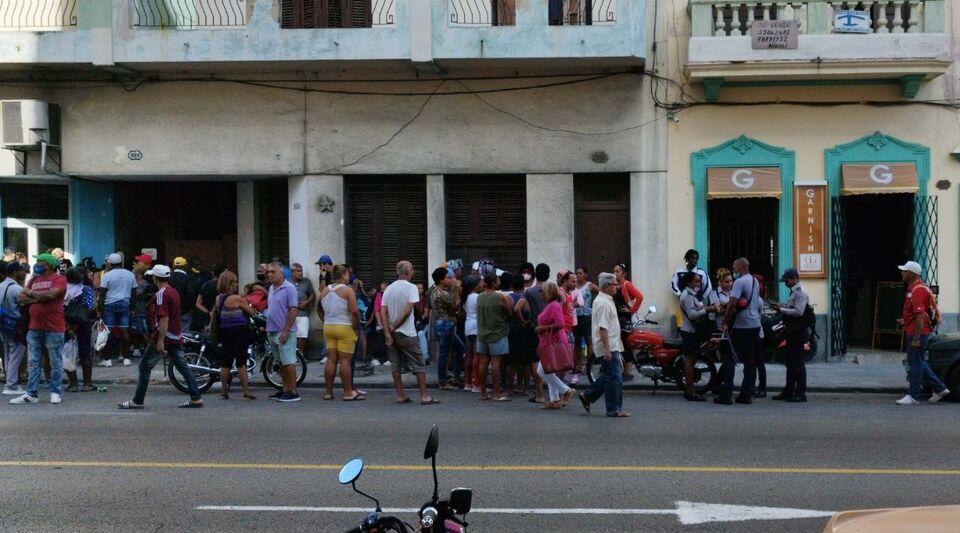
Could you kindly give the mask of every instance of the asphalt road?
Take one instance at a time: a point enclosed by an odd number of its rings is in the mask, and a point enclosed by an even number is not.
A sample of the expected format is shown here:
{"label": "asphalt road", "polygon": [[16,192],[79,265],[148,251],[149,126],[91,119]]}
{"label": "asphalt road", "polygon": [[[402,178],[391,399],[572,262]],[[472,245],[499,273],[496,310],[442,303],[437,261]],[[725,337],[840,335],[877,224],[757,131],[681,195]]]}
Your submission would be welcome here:
{"label": "asphalt road", "polygon": [[[827,519],[821,514],[842,509],[958,503],[960,464],[956,456],[958,404],[897,407],[889,395],[813,395],[806,405],[761,400],[749,407],[686,403],[676,394],[627,393],[624,406],[634,417],[613,420],[596,413],[588,417],[575,402],[562,412],[542,412],[523,400],[506,403],[476,402],[476,396],[462,391],[440,394],[441,406],[395,405],[389,391],[372,391],[366,402],[320,401],[321,390],[307,390],[299,404],[279,404],[265,399],[268,389],[257,389],[258,401],[223,400],[209,393],[204,410],[175,409],[184,398],[168,386],[151,387],[145,412],[121,412],[114,405],[132,395],[132,387],[120,386],[103,393],[69,394],[61,406],[50,405],[44,392],[41,405],[0,405],[0,531],[341,531],[360,524],[364,511],[323,511],[317,508],[370,508],[369,502],[336,481],[339,465],[359,455],[368,463],[358,485],[390,508],[416,508],[430,497],[433,482],[422,451],[432,423],[440,427],[441,494],[456,486],[473,487],[476,510],[519,509],[518,513],[478,512],[469,514],[470,531],[820,531]],[[783,508],[822,512],[807,518],[743,520],[752,516],[790,516]],[[777,508],[772,511],[697,507],[693,503]],[[612,509],[617,513],[585,514],[584,509]],[[401,517],[414,523],[416,514],[405,512]],[[242,510],[250,505],[278,510]]]}

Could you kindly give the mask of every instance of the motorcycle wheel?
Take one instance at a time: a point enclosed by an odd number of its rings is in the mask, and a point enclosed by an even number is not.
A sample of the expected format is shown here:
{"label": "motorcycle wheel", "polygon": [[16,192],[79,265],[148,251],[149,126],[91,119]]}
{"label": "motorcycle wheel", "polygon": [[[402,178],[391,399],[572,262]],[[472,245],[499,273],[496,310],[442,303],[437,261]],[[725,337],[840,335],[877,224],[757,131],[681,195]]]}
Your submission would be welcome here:
{"label": "motorcycle wheel", "polygon": [[[695,388],[696,394],[703,394],[713,389],[719,382],[719,377],[716,365],[711,359],[700,356],[694,366]],[[676,359],[674,369],[677,375],[675,382],[678,389],[685,390],[685,375],[684,370],[685,358],[682,356]]]}
{"label": "motorcycle wheel", "polygon": [[809,362],[813,360],[817,356],[818,350],[818,336],[814,334],[814,335],[809,336],[809,342],[811,346],[811,351],[804,353],[804,361]]}
{"label": "motorcycle wheel", "polygon": [[[189,393],[185,378],[175,366],[169,358],[166,362],[167,374],[172,385],[179,391],[183,393]],[[193,375],[199,390],[202,393],[210,389],[216,380],[216,376],[212,373],[206,373],[198,370],[194,370]],[[201,366],[209,368],[211,367],[210,363],[206,356],[195,353],[187,353],[183,355],[187,364]]]}
{"label": "motorcycle wheel", "polygon": [[[280,363],[271,355],[266,355],[262,361],[262,374],[266,382],[276,389],[280,391],[283,387],[282,378],[280,374]],[[297,362],[295,365],[297,372],[297,384],[301,385],[307,375],[307,363],[302,354],[298,350],[297,355]]]}
{"label": "motorcycle wheel", "polygon": [[378,531],[385,533],[408,533],[410,530],[403,521],[395,517],[389,516],[382,516],[378,524],[379,528]]}

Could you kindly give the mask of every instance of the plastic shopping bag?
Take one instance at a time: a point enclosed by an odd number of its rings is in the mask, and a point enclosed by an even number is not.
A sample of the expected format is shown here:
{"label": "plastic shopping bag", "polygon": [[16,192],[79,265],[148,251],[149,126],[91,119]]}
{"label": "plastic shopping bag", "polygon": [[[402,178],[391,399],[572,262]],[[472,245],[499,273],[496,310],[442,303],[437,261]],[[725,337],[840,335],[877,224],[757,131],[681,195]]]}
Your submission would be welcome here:
{"label": "plastic shopping bag", "polygon": [[110,336],[110,330],[105,325],[102,320],[98,320],[95,325],[96,333],[97,333],[95,347],[96,351],[100,351],[105,348],[109,340]]}
{"label": "plastic shopping bag", "polygon": [[72,339],[64,343],[62,350],[62,365],[64,371],[75,372],[77,367],[76,365],[78,353],[78,343],[76,339]]}

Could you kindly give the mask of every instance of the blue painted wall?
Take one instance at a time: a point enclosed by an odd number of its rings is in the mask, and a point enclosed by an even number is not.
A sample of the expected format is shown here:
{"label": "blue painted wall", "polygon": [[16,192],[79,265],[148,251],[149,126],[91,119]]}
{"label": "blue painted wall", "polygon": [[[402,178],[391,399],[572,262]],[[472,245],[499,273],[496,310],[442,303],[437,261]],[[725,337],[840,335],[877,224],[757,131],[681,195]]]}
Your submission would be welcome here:
{"label": "blue painted wall", "polygon": [[99,264],[108,253],[116,252],[114,208],[114,188],[112,184],[74,181],[71,185],[71,218],[73,247],[72,252],[77,260],[91,255]]}

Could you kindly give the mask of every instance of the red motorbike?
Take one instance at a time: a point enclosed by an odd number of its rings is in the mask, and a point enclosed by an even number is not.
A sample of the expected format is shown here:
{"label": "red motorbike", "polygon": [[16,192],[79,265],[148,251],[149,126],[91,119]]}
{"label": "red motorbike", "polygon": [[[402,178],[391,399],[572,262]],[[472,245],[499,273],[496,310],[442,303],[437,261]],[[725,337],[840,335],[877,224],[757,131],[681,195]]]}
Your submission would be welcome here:
{"label": "red motorbike", "polygon": [[[656,307],[651,305],[646,316],[622,328],[625,339],[625,357],[632,356],[639,374],[653,380],[656,391],[661,381],[674,383],[678,390],[685,390],[685,357],[681,352],[681,344],[679,340],[667,341],[658,332],[642,330],[643,326],[657,326],[657,322],[648,319],[649,315],[656,312]],[[718,357],[717,352],[722,343],[729,342],[728,338],[716,336],[701,344],[701,353],[694,367],[695,377],[695,390],[699,395],[714,389],[720,384],[717,368]],[[601,358],[595,355],[588,361],[585,372],[590,383],[599,375]]]}

